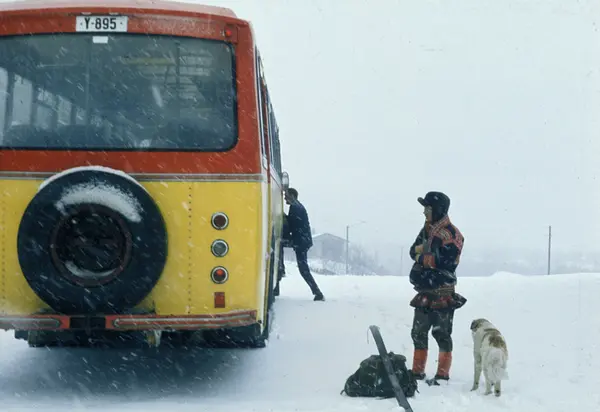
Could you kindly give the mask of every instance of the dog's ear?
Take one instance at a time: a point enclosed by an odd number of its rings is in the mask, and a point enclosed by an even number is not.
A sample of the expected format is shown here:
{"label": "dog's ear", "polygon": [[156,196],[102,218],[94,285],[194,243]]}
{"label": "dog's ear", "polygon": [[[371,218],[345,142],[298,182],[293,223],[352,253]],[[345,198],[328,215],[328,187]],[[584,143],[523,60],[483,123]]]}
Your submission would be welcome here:
{"label": "dog's ear", "polygon": [[474,320],[471,323],[470,330],[473,331],[477,330],[484,321],[484,319],[479,318]]}

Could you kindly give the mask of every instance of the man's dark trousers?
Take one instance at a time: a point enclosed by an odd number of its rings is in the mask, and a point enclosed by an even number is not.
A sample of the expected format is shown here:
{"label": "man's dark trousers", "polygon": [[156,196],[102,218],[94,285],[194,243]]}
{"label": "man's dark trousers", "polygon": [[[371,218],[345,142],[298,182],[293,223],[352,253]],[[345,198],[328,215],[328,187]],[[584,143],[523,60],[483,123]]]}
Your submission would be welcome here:
{"label": "man's dark trousers", "polygon": [[323,296],[316,282],[311,273],[308,263],[307,252],[309,251],[302,249],[294,248],[295,253],[299,271],[301,275],[308,285],[315,296]]}

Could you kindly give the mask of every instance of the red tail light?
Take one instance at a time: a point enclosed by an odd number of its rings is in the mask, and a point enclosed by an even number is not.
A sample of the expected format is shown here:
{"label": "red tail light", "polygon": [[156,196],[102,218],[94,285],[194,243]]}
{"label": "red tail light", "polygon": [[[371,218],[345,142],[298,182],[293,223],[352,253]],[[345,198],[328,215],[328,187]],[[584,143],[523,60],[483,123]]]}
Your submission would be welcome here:
{"label": "red tail light", "polygon": [[211,279],[214,283],[218,284],[222,284],[226,282],[228,279],[228,271],[223,267],[219,266],[214,268],[211,273]]}
{"label": "red tail light", "polygon": [[214,295],[214,307],[217,308],[225,308],[225,293],[223,292],[215,292]]}
{"label": "red tail light", "polygon": [[227,38],[231,38],[238,37],[234,35],[237,34],[237,30],[235,26],[231,25],[226,25],[223,31],[223,35]]}

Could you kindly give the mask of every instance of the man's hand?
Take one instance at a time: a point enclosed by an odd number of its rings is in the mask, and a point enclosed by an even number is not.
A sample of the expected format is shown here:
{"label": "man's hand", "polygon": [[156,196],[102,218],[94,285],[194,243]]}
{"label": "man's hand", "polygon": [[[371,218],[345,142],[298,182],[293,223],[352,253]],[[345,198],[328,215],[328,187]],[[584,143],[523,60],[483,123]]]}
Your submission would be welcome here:
{"label": "man's hand", "polygon": [[419,255],[423,253],[423,245],[421,244],[422,245],[415,246],[415,252],[418,256]]}

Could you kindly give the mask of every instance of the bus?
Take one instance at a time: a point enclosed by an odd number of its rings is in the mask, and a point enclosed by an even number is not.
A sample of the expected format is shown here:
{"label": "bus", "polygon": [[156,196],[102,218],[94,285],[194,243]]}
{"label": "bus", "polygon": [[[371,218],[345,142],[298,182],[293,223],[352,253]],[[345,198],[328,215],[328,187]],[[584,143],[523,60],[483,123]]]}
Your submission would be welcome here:
{"label": "bus", "polygon": [[14,330],[15,338],[26,340],[30,346],[83,345],[100,341],[129,338],[154,347],[168,339],[204,342],[211,345],[261,348],[266,346],[273,317],[274,289],[279,265],[283,217],[283,196],[290,178],[282,169],[279,130],[253,28],[230,9],[162,0],[26,0],[0,4],[0,330]]}

